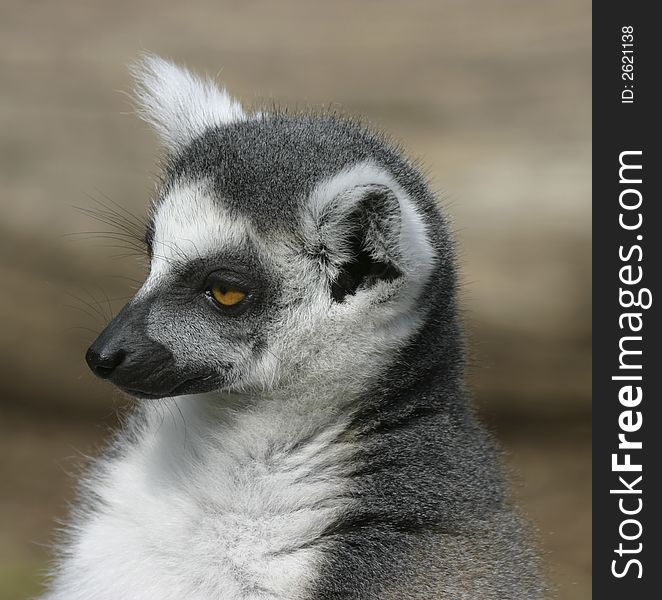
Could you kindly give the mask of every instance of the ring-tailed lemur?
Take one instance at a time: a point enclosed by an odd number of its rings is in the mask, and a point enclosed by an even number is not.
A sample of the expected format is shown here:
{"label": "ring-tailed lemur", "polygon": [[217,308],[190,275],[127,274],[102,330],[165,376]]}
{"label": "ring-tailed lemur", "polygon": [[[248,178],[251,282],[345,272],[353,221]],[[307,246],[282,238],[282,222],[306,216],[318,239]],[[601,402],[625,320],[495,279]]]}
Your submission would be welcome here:
{"label": "ring-tailed lemur", "polygon": [[493,445],[471,412],[463,384],[464,348],[457,307],[454,251],[448,227],[422,174],[396,147],[357,124],[334,115],[287,114],[279,111],[249,115],[222,88],[158,57],[148,56],[136,68],[140,112],[159,132],[168,154],[146,237],[152,264],[145,284],[94,342],[85,356],[93,372],[133,396],[145,399],[83,482],[81,507],[74,514],[47,599],[52,600],[174,600],[471,599],[533,600],[543,598],[536,558],[528,543],[526,529],[510,504]]}

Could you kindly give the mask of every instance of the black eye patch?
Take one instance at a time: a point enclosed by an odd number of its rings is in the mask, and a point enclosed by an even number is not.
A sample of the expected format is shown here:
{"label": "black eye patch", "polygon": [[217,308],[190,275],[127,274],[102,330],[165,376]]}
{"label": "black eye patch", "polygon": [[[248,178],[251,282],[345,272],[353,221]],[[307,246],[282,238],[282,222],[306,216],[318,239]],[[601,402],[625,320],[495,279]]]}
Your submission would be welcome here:
{"label": "black eye patch", "polygon": [[[255,254],[245,247],[194,259],[180,264],[173,263],[171,271],[171,279],[168,285],[173,295],[178,297],[183,301],[194,300],[199,297],[204,300],[205,304],[221,315],[231,316],[247,313],[255,315],[275,307],[278,302],[277,294],[281,286],[278,278],[273,271],[267,270]],[[231,291],[236,293],[233,295],[225,295]]]}
{"label": "black eye patch", "polygon": [[262,269],[245,261],[244,257],[228,254],[220,254],[211,256],[193,259],[177,267],[176,272],[179,280],[189,287],[204,290],[208,284],[208,280],[213,279],[214,274],[223,275],[228,282],[241,287],[257,287],[260,282]]}

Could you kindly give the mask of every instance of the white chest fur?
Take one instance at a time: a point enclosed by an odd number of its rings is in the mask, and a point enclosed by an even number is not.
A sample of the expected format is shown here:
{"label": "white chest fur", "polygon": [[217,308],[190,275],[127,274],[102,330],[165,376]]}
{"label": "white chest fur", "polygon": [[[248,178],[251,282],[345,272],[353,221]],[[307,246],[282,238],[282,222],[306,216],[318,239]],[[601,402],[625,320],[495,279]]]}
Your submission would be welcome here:
{"label": "white chest fur", "polygon": [[86,484],[91,496],[98,498],[93,511],[74,525],[71,542],[49,600],[129,600],[290,599],[301,598],[314,580],[323,551],[316,539],[348,503],[343,468],[352,453],[351,445],[338,439],[344,428],[339,423],[323,425],[295,418],[286,411],[260,410],[222,413],[201,398],[180,398],[181,415],[174,403],[149,409],[144,423],[132,425],[137,442],[122,448],[118,457],[108,458]]}

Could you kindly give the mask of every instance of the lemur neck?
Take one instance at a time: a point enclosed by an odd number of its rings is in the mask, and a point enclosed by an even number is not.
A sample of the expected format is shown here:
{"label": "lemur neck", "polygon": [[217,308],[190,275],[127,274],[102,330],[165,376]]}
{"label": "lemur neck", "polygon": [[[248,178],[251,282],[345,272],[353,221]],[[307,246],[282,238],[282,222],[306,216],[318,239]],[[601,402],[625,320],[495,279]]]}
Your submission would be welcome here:
{"label": "lemur neck", "polygon": [[398,428],[405,424],[410,427],[418,420],[436,415],[467,423],[473,419],[471,406],[467,399],[464,380],[465,362],[464,339],[454,305],[450,304],[429,314],[417,331],[397,353],[383,377],[359,400],[357,412],[352,417],[352,429],[372,435]]}

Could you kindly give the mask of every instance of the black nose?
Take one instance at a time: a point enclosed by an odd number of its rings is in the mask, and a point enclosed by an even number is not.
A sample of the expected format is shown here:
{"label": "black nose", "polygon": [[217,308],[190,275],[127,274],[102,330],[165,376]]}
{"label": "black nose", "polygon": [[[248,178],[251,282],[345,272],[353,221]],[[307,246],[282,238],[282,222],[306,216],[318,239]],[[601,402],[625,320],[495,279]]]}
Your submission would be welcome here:
{"label": "black nose", "polygon": [[108,352],[102,351],[100,354],[94,347],[90,347],[87,352],[85,357],[87,363],[94,374],[103,379],[109,378],[113,372],[124,360],[126,356],[126,352],[121,349],[115,350]]}

